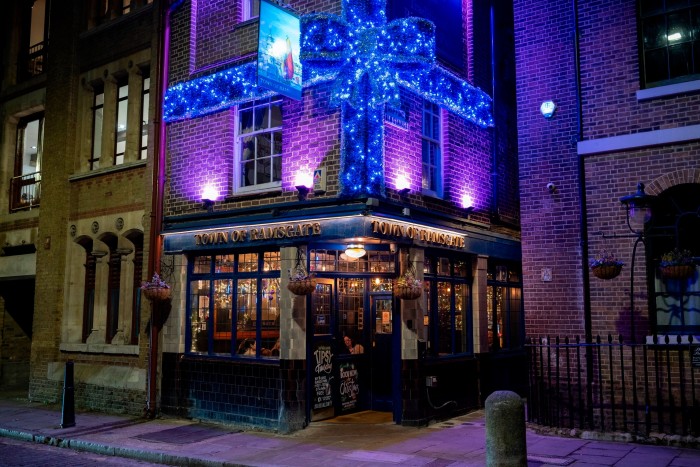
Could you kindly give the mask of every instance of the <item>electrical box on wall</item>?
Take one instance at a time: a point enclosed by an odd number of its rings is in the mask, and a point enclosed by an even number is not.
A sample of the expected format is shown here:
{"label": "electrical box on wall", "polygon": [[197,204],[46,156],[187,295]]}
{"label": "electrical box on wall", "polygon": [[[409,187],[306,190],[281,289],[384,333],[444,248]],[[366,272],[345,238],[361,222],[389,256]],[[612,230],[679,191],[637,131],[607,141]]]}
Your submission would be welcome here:
{"label": "electrical box on wall", "polygon": [[426,387],[437,387],[437,377],[435,376],[426,376]]}

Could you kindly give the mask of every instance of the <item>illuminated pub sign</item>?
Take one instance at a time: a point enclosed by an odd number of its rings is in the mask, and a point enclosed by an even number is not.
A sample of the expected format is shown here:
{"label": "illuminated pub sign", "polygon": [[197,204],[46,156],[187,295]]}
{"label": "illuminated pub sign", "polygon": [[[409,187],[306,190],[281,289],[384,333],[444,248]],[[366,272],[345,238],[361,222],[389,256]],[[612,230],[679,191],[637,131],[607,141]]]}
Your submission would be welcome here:
{"label": "illuminated pub sign", "polygon": [[465,249],[465,235],[417,224],[399,222],[362,216],[354,218],[344,218],[344,223],[333,220],[317,220],[255,225],[247,225],[224,227],[217,227],[206,230],[188,231],[165,234],[165,250],[171,252],[187,250],[199,250],[211,248],[222,248],[228,246],[250,246],[254,244],[264,244],[305,243],[316,240],[345,242],[347,238],[381,238],[406,243],[429,245],[453,249]]}
{"label": "illuminated pub sign", "polygon": [[261,0],[258,45],[258,58],[257,77],[259,86],[278,92],[283,95],[296,100],[300,100],[302,93],[302,69],[299,57],[300,49],[300,18],[266,0]]}

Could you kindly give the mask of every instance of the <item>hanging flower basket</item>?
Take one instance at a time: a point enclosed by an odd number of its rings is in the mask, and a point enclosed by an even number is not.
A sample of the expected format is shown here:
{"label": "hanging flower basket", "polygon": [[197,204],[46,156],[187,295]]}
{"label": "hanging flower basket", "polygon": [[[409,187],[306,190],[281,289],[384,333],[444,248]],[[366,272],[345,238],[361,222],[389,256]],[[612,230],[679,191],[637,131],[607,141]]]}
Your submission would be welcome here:
{"label": "hanging flower basket", "polygon": [[308,274],[304,266],[304,261],[301,249],[297,248],[297,257],[295,265],[293,269],[289,270],[289,280],[287,287],[294,295],[306,295],[311,293],[315,290],[316,284],[315,274]]}
{"label": "hanging flower basket", "polygon": [[409,262],[407,268],[401,276],[394,281],[393,287],[394,295],[399,298],[405,300],[411,300],[419,298],[422,294],[423,286],[423,281],[416,278],[416,272],[412,262]]}
{"label": "hanging flower basket", "polygon": [[693,265],[682,264],[684,265],[674,265],[664,266],[660,267],[660,271],[663,278],[667,279],[680,280],[685,280],[692,276],[694,272],[695,268]]}
{"label": "hanging flower basket", "polygon": [[153,301],[165,301],[171,298],[171,287],[164,281],[160,277],[157,273],[154,273],[152,280],[142,282],[141,287],[142,292],[147,299]]}
{"label": "hanging flower basket", "polygon": [[688,250],[681,250],[676,248],[662,255],[659,267],[660,273],[664,279],[685,280],[692,276],[695,271],[695,266],[692,252]]}
{"label": "hanging flower basket", "polygon": [[591,269],[595,277],[606,280],[612,279],[616,277],[621,273],[622,265],[618,264],[610,264],[606,265],[595,266]]}
{"label": "hanging flower basket", "polygon": [[616,258],[614,254],[605,251],[595,256],[590,262],[591,270],[594,276],[604,280],[609,280],[617,277],[620,273],[624,263]]}
{"label": "hanging flower basket", "polygon": [[411,300],[419,298],[422,294],[422,286],[414,285],[416,286],[400,285],[395,285],[394,287],[395,295],[399,298],[405,300]]}
{"label": "hanging flower basket", "polygon": [[313,277],[308,277],[304,279],[291,279],[287,285],[288,290],[290,290],[293,294],[298,295],[307,295],[311,293],[315,290],[316,285],[316,281]]}
{"label": "hanging flower basket", "polygon": [[155,301],[165,301],[171,298],[171,288],[155,287],[151,288],[146,288],[142,289],[144,295],[148,300]]}

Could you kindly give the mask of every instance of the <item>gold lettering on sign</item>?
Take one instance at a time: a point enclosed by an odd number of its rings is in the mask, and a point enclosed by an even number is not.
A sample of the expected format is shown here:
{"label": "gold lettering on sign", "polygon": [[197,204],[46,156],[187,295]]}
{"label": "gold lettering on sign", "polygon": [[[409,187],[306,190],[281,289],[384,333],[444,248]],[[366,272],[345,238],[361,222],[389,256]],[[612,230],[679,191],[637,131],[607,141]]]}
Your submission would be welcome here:
{"label": "gold lettering on sign", "polygon": [[247,230],[243,229],[229,231],[217,231],[194,234],[195,246],[215,245],[242,242],[249,240],[251,241],[268,240],[313,236],[321,235],[321,224],[317,222],[315,223],[303,223],[261,227]]}
{"label": "gold lettering on sign", "polygon": [[371,223],[372,233],[391,236],[399,238],[407,238],[416,240],[427,243],[432,243],[449,247],[464,248],[465,244],[464,236],[460,235],[453,235],[416,226],[407,226],[384,221],[374,220]]}

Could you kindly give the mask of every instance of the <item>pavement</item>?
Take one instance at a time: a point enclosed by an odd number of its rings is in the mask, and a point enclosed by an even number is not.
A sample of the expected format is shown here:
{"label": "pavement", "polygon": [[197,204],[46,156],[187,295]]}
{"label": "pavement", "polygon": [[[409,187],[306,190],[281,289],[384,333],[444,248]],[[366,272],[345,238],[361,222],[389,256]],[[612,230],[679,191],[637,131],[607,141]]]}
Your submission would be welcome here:
{"label": "pavement", "polygon": [[[75,450],[169,465],[206,466],[373,466],[404,465],[437,467],[450,466],[486,466],[486,459],[484,411],[479,411],[419,428],[400,426],[376,416],[342,417],[333,421],[313,422],[307,428],[288,435],[237,429],[231,426],[211,425],[187,419],[163,416],[150,419],[90,412],[76,412],[74,427],[61,428],[61,407],[44,405],[28,401],[25,397],[0,395],[0,436]],[[528,466],[700,467],[700,449],[673,446],[641,444],[611,440],[622,436],[578,433],[578,437],[553,436],[528,427],[526,434]]]}

